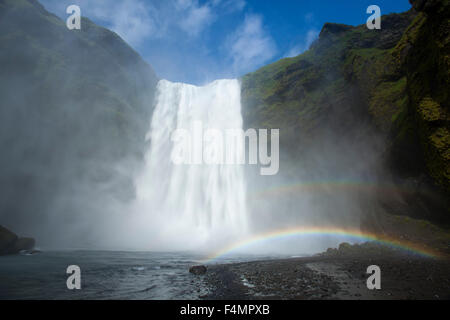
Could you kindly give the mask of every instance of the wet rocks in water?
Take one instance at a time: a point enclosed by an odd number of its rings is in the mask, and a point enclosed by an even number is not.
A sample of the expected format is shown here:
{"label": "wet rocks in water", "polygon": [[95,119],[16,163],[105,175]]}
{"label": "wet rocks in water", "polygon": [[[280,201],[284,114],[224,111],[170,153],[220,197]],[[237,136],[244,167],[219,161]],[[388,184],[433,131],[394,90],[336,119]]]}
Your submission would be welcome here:
{"label": "wet rocks in water", "polygon": [[206,273],[207,271],[207,270],[206,266],[202,265],[197,265],[199,266],[194,266],[190,267],[189,272],[196,275],[201,275]]}
{"label": "wet rocks in water", "polygon": [[14,233],[4,227],[0,226],[0,255],[15,254],[19,253],[24,250],[30,251],[34,248],[35,244],[35,240],[32,238],[20,238]]}
{"label": "wet rocks in water", "polygon": [[34,249],[30,250],[21,250],[19,253],[22,255],[32,255],[42,253],[42,251]]}

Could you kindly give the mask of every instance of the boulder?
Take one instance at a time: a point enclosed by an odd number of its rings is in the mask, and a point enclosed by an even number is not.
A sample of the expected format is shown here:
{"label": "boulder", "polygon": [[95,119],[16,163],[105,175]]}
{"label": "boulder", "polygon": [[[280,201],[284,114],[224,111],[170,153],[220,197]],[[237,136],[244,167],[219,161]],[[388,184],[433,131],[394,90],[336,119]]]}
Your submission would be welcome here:
{"label": "boulder", "polygon": [[196,275],[201,275],[206,273],[207,271],[207,270],[206,266],[202,265],[197,265],[199,266],[194,266],[190,267],[189,272]]}

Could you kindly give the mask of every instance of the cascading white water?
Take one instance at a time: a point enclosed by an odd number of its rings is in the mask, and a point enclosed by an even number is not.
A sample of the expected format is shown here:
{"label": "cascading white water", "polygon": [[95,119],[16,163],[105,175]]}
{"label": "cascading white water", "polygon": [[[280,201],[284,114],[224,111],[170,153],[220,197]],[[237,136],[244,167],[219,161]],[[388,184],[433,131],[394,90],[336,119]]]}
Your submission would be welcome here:
{"label": "cascading white water", "polygon": [[[244,236],[247,228],[246,197],[244,174],[242,165],[218,164],[174,164],[171,157],[174,147],[172,136],[175,129],[184,129],[192,132],[195,123],[202,123],[203,130],[212,129],[219,130],[242,129],[243,122],[241,114],[240,87],[238,80],[218,80],[202,87],[162,80],[158,83],[156,104],[147,138],[150,142],[150,148],[146,156],[146,167],[136,185],[138,201],[150,223],[159,223],[158,230],[166,239],[163,241],[170,242],[181,239],[178,243],[188,242],[197,245],[213,245],[214,242],[233,241],[238,237]],[[229,156],[234,157],[243,151],[237,147],[225,149]]]}

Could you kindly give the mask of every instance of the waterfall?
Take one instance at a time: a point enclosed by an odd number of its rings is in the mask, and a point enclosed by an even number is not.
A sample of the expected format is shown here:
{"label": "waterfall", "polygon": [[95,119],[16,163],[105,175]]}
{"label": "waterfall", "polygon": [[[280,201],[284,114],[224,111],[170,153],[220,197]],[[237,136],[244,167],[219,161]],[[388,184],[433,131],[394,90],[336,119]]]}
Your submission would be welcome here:
{"label": "waterfall", "polygon": [[[137,195],[141,210],[148,218],[149,223],[160,223],[160,233],[168,237],[167,241],[171,241],[170,237],[193,240],[207,245],[220,240],[226,241],[235,240],[247,231],[246,192],[243,166],[235,164],[206,164],[202,163],[176,164],[170,159],[175,146],[172,135],[177,128],[193,132],[196,123],[201,123],[204,131],[211,129],[223,131],[230,129],[242,129],[243,123],[241,112],[240,85],[238,80],[218,80],[202,87],[160,80],[157,87],[156,105],[146,139],[150,142],[150,147],[145,157],[145,169],[136,184]],[[244,151],[237,147],[225,150],[232,158]]]}

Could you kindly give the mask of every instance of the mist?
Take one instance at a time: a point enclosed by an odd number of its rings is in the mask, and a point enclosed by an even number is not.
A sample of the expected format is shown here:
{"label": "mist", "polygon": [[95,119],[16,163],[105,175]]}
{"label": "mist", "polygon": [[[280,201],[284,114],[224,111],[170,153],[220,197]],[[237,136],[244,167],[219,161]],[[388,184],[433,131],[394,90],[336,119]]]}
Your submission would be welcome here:
{"label": "mist", "polygon": [[[11,8],[2,9],[0,20],[0,37],[17,31],[16,38],[10,37],[7,50],[0,51],[0,64],[6,66],[0,73],[0,94],[2,101],[0,112],[0,147],[4,150],[0,162],[0,222],[17,233],[36,238],[38,246],[47,249],[98,249],[163,251],[170,250],[215,251],[261,234],[295,227],[312,228],[330,227],[363,230],[369,221],[376,224],[377,213],[383,210],[379,202],[380,186],[393,184],[386,162],[387,136],[373,124],[360,91],[352,85],[329,89],[330,82],[344,82],[344,75],[329,71],[324,75],[310,62],[301,61],[291,69],[300,72],[313,72],[315,78],[298,89],[289,87],[297,101],[305,102],[305,114],[301,122],[295,122],[296,113],[287,107],[272,117],[269,102],[253,99],[249,92],[252,82],[245,77],[229,80],[238,86],[226,93],[220,87],[201,94],[212,84],[200,88],[185,84],[173,84],[184,89],[165,92],[160,87],[162,82],[146,62],[116,34],[93,24],[89,19],[83,19],[83,30],[75,34],[66,29],[63,21],[46,11],[35,1],[19,14]],[[234,168],[219,166],[174,167],[170,162],[170,133],[184,117],[186,122],[202,118],[212,127],[227,128],[233,121],[244,129],[280,129],[280,162],[278,175],[262,177],[259,166],[246,165]],[[256,253],[311,254],[353,239],[331,236],[300,236],[260,242],[243,249]],[[333,44],[322,39],[312,46],[318,57]],[[321,101],[309,100],[307,92],[325,92]],[[277,103],[282,104],[288,99],[282,93]],[[309,106],[314,103],[323,110],[319,113]],[[157,110],[163,98],[171,100]],[[237,113],[227,114],[230,107],[236,107]],[[390,197],[401,197],[394,189]],[[162,114],[155,122],[156,110]]]}
{"label": "mist", "polygon": [[0,145],[3,151],[1,161],[1,186],[0,217],[2,224],[20,234],[35,237],[39,246],[44,248],[89,247],[99,246],[104,231],[116,225],[115,217],[125,212],[120,207],[134,197],[133,177],[145,148],[145,135],[152,110],[154,89],[157,79],[152,69],[121,39],[114,33],[96,26],[87,19],[83,19],[83,29],[76,34],[69,31],[62,20],[47,12],[37,1],[25,1],[24,8],[18,12],[13,5],[7,4],[2,8],[1,36],[14,35],[5,38],[5,46],[9,48],[0,52],[0,61],[3,67],[0,73],[1,93],[2,100]]}

